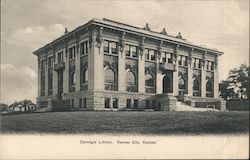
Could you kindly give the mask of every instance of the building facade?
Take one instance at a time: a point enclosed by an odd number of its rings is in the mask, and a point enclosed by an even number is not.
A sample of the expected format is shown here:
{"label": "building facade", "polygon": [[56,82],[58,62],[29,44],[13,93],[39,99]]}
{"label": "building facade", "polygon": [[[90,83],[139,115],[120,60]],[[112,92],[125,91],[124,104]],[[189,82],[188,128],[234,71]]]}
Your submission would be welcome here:
{"label": "building facade", "polygon": [[34,52],[38,59],[38,94],[37,103],[39,107],[59,108],[86,110],[118,110],[129,109],[140,110],[149,109],[165,111],[175,110],[177,100],[195,107],[199,103],[212,103],[220,109],[223,105],[218,96],[218,57],[224,53],[217,50],[195,45],[183,39],[180,33],[176,37],[168,35],[164,28],[161,33],[151,31],[148,24],[143,28],[136,27],[106,19],[92,19],[87,23],[70,32],[65,32],[64,35]]}

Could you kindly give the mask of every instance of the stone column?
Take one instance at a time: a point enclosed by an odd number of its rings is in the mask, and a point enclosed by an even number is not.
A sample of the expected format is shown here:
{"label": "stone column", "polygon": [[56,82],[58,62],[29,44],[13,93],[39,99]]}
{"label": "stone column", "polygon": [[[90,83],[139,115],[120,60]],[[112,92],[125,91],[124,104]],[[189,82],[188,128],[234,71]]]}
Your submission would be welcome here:
{"label": "stone column", "polygon": [[[95,82],[94,83],[92,87],[94,91],[103,91],[104,89],[104,69],[103,65],[104,57],[102,41],[102,39],[101,35],[100,30],[102,30],[102,28],[98,30],[100,31],[94,31],[93,34],[93,39],[91,53],[91,58],[93,63],[87,63],[89,64],[87,65],[92,67],[92,72],[93,74],[91,79],[89,80],[91,81]],[[100,33],[97,33],[98,32]]]}
{"label": "stone column", "polygon": [[[126,81],[125,77],[126,73],[125,68],[125,63],[126,57],[124,48],[125,46],[125,42],[123,38],[120,40],[120,44],[118,49],[119,53],[118,58],[118,67],[119,65],[118,70],[118,91],[125,92],[126,90]],[[123,35],[124,37],[124,34]]]}
{"label": "stone column", "polygon": [[193,47],[189,55],[189,59],[188,70],[188,84],[187,82],[188,88],[188,96],[193,96],[193,60],[192,55],[193,57],[193,49],[194,51]]}
{"label": "stone column", "polygon": [[68,55],[69,57],[68,52],[68,47],[66,46],[63,53],[64,53],[64,58],[63,58],[65,61],[65,68],[63,72],[63,93],[68,93],[69,91],[69,64]]}
{"label": "stone column", "polygon": [[143,50],[141,50],[140,53],[140,55],[138,55],[138,92],[141,93],[145,93],[145,57],[143,53]]}
{"label": "stone column", "polygon": [[156,93],[158,94],[162,94],[163,92],[163,84],[162,80],[163,80],[162,72],[159,68],[160,60],[161,56],[160,55],[157,57],[156,66]]}
{"label": "stone column", "polygon": [[214,83],[213,89],[214,87],[214,98],[219,98],[219,89],[218,74],[219,69],[218,66],[218,56],[217,54],[214,64],[214,81],[213,85]]}
{"label": "stone column", "polygon": [[79,50],[80,52],[79,46],[79,42],[75,42],[77,43],[76,46],[76,54],[75,65],[76,63],[75,68],[76,78],[75,87],[75,91],[78,92],[80,91],[80,54]]}
{"label": "stone column", "polygon": [[110,101],[110,109],[113,109],[113,98],[111,96]]}
{"label": "stone column", "polygon": [[[120,41],[118,51],[119,51],[118,60],[118,91],[123,92],[127,91],[126,90],[126,81],[125,76],[126,78],[125,63],[126,57],[124,47],[125,47],[125,43],[124,36],[125,38],[125,33],[123,33],[121,38]],[[126,107],[126,98],[125,96],[121,96],[120,98],[119,96],[118,103],[118,109],[121,109]]]}
{"label": "stone column", "polygon": [[89,96],[93,96],[93,100],[91,97],[91,102],[93,103],[89,106],[95,110],[100,110],[104,108],[104,98],[99,94],[95,91],[103,91],[104,89],[104,79],[103,56],[103,55],[102,34],[101,36],[102,27],[98,30],[91,30],[89,33],[89,43],[90,51],[88,57],[88,91],[90,91],[93,93]]}
{"label": "stone column", "polygon": [[58,91],[58,75],[56,71],[54,70],[54,66],[57,62],[56,58],[57,60],[57,56],[58,55],[54,54],[54,61],[52,62],[54,62],[52,67],[53,69],[53,85],[52,83],[53,91],[53,95],[56,96]]}
{"label": "stone column", "polygon": [[174,96],[178,96],[179,93],[177,92],[179,92],[178,89],[179,91],[178,80],[179,64],[178,63],[178,51],[179,45],[177,45],[175,51],[175,71],[173,73],[173,94]]}
{"label": "stone column", "polygon": [[207,50],[203,55],[202,60],[202,64],[201,79],[201,97],[206,97],[206,62],[207,64],[206,60],[206,56]]}
{"label": "stone column", "polygon": [[42,96],[41,95],[41,60],[38,56],[37,62],[38,60],[38,97]]}
{"label": "stone column", "polygon": [[47,53],[44,54],[46,55],[45,59],[46,57],[45,62],[45,96],[48,96],[48,60]]}

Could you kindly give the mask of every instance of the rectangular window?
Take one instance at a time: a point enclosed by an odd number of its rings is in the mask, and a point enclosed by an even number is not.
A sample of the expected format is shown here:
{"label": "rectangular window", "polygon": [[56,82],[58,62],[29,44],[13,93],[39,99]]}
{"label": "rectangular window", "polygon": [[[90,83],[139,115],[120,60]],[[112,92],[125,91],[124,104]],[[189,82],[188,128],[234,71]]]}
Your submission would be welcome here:
{"label": "rectangular window", "polygon": [[214,62],[211,62],[211,69],[213,72],[214,68]]}
{"label": "rectangular window", "polygon": [[149,52],[151,60],[151,61],[155,61],[156,59],[156,51],[152,50],[149,51]]}
{"label": "rectangular window", "polygon": [[41,70],[45,69],[45,66],[46,62],[47,61],[43,60],[41,62]]}
{"label": "rectangular window", "polygon": [[105,108],[110,108],[110,98],[105,98]]}
{"label": "rectangular window", "polygon": [[179,54],[178,59],[178,64],[181,65],[182,65],[182,58]]}
{"label": "rectangular window", "polygon": [[83,108],[86,108],[87,106],[87,98],[83,98]]}
{"label": "rectangular window", "polygon": [[130,57],[130,49],[129,45],[125,45],[125,51],[126,57]]}
{"label": "rectangular window", "polygon": [[41,71],[41,96],[44,96],[45,94],[45,71],[43,71],[45,70]]}
{"label": "rectangular window", "polygon": [[162,62],[165,63],[167,62],[167,53],[164,52],[162,56]]}
{"label": "rectangular window", "polygon": [[146,100],[146,109],[149,109],[150,107],[150,100]]}
{"label": "rectangular window", "polygon": [[156,106],[156,101],[154,99],[152,102],[152,108],[155,108]]}
{"label": "rectangular window", "polygon": [[52,68],[49,68],[48,71],[48,95],[52,95],[53,93],[53,72]]}
{"label": "rectangular window", "polygon": [[103,44],[104,48],[103,48],[105,53],[109,53],[109,42],[105,40],[104,40]]}
{"label": "rectangular window", "polygon": [[113,103],[112,101],[113,107],[114,108],[118,108],[118,99],[117,98],[113,98]]}
{"label": "rectangular window", "polygon": [[186,56],[182,56],[182,64],[183,66],[187,66],[187,57]]}
{"label": "rectangular window", "polygon": [[197,58],[195,58],[194,68],[201,68],[201,60]]}
{"label": "rectangular window", "polygon": [[144,53],[145,51],[145,60],[149,60],[149,50],[147,49],[145,49]]}
{"label": "rectangular window", "polygon": [[58,58],[57,61],[58,59],[58,63],[63,62],[63,52],[59,52],[57,58]]}
{"label": "rectangular window", "polygon": [[209,68],[210,65],[210,62],[208,60],[207,62],[206,69],[209,70],[210,70],[210,66]]}
{"label": "rectangular window", "polygon": [[131,46],[130,49],[131,49],[132,57],[137,58],[138,56],[137,47],[133,46]]}
{"label": "rectangular window", "polygon": [[48,67],[52,67],[53,63],[53,57],[52,56],[48,58]]}
{"label": "rectangular window", "polygon": [[127,108],[131,108],[131,99],[127,99],[126,102],[126,106]]}
{"label": "rectangular window", "polygon": [[82,42],[80,45],[80,54],[83,55],[87,54],[88,52],[88,41],[84,41],[86,42]]}
{"label": "rectangular window", "polygon": [[171,53],[166,53],[167,63],[172,63],[172,58],[173,60],[172,55]]}
{"label": "rectangular window", "polygon": [[82,99],[80,97],[79,102],[79,108],[82,108]]}
{"label": "rectangular window", "polygon": [[73,108],[74,108],[74,99],[71,99],[70,103],[70,107]]}
{"label": "rectangular window", "polygon": [[74,47],[69,48],[69,59],[75,59],[75,46],[72,46]]}
{"label": "rectangular window", "polygon": [[136,98],[134,101],[134,108],[137,109],[138,107],[138,100]]}
{"label": "rectangular window", "polygon": [[118,54],[118,50],[117,43],[113,42],[110,42],[111,49],[111,53],[114,54]]}

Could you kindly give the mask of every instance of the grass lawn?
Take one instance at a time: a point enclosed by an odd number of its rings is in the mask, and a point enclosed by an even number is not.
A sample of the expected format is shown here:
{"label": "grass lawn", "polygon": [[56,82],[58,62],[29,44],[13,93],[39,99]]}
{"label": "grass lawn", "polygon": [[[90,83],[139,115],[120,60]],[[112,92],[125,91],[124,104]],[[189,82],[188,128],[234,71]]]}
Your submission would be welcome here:
{"label": "grass lawn", "polygon": [[48,133],[52,134],[56,133],[67,134],[77,134],[81,133],[86,134],[104,133],[119,134],[123,133],[136,134],[149,134],[153,135],[156,134],[160,135],[183,134],[228,134],[249,133],[249,112],[100,112],[89,111],[85,112],[61,112],[39,113],[27,114],[5,115],[1,115],[1,133]]}

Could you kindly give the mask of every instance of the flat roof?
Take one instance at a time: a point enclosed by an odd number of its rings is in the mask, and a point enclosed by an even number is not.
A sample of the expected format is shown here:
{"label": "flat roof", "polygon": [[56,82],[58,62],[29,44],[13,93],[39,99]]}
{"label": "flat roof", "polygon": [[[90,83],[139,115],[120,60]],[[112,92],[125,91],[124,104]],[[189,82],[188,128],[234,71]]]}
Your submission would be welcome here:
{"label": "flat roof", "polygon": [[84,28],[89,26],[93,24],[122,31],[127,32],[134,34],[157,39],[162,39],[163,41],[167,41],[173,43],[175,43],[186,46],[191,47],[202,50],[206,50],[209,52],[217,53],[217,54],[221,55],[224,53],[222,52],[217,50],[217,49],[205,47],[206,46],[196,45],[184,39],[178,38],[177,37],[166,34],[164,34],[150,30],[145,30],[147,29],[137,27],[123,23],[118,22],[111,20],[103,18],[103,19],[94,18],[86,23],[87,24],[82,25],[71,31],[63,35],[49,43],[44,46],[33,52],[33,54],[37,54],[37,52],[46,48],[63,39],[79,31]]}

